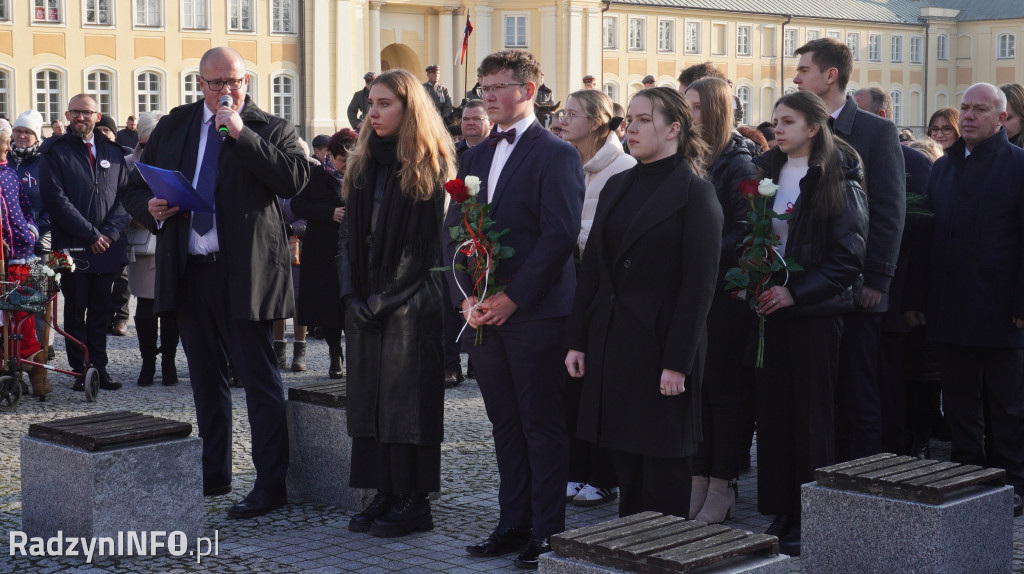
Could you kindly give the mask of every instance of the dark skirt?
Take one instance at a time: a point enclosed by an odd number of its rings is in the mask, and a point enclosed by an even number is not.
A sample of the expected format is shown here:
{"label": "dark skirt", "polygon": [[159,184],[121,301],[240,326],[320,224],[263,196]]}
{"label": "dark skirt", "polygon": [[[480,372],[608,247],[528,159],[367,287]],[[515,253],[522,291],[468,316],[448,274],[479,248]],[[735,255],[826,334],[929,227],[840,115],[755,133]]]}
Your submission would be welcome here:
{"label": "dark skirt", "polygon": [[354,437],[352,446],[350,484],[354,488],[365,488],[401,494],[436,492],[440,490],[440,444],[422,445],[391,443],[382,443],[373,438],[364,438]]}

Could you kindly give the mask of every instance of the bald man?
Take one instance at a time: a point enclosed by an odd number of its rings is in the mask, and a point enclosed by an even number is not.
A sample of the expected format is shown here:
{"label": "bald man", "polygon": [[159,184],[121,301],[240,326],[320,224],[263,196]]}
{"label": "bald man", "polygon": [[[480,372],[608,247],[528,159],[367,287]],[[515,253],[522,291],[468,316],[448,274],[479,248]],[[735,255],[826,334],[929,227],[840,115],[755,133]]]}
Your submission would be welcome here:
{"label": "bald man", "polygon": [[232,365],[245,389],[252,440],[252,458],[258,475],[251,493],[227,511],[230,518],[249,518],[266,514],[286,504],[285,480],[288,466],[288,446],[283,389],[272,344],[272,321],[295,315],[286,231],[277,198],[294,197],[308,183],[309,166],[290,122],[260,110],[246,94],[249,79],[242,56],[233,49],[221,47],[206,51],[200,62],[202,100],[176,109],[159,121],[147,144],[141,162],[181,172],[214,208],[214,212],[189,212],[155,196],[136,170],[121,200],[134,218],[157,234],[157,274],[155,313],[177,313],[183,347],[187,358],[200,435],[203,439],[204,494],[210,496],[231,492],[231,394],[228,384],[228,355],[236,358]]}

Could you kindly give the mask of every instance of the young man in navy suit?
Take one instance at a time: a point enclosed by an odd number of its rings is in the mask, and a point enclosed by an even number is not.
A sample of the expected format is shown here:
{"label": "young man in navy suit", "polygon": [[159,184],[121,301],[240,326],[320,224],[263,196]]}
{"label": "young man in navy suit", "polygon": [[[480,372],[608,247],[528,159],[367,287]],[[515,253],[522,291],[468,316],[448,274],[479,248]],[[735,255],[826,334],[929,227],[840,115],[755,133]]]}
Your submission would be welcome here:
{"label": "young man in navy suit", "polygon": [[[540,80],[540,65],[529,51],[508,49],[487,56],[478,68],[485,109],[495,127],[487,141],[464,152],[458,178],[474,175],[481,179],[481,199],[490,203],[495,229],[511,229],[502,244],[515,248],[515,255],[502,261],[495,280],[507,289],[479,303],[471,293],[472,282],[466,273],[448,274],[452,301],[472,328],[485,329],[482,344],[468,348],[493,431],[500,478],[498,526],[484,542],[466,547],[470,555],[487,557],[519,552],[515,566],[536,569],[539,554],[550,550],[549,537],[564,530],[564,487],[568,473],[568,443],[561,403],[565,328],[576,284],[572,253],[580,227],[585,186],[579,154],[568,144],[548,132],[535,120],[533,103]],[[442,236],[448,261],[457,253],[447,229],[461,220],[461,209],[453,203]]]}

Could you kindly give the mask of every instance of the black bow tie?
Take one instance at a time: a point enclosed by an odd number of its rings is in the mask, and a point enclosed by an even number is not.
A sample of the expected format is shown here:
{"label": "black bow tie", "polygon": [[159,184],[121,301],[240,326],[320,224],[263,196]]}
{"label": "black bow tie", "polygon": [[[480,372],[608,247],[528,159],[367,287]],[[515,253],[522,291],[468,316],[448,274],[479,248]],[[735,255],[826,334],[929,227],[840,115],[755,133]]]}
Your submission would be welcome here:
{"label": "black bow tie", "polygon": [[499,140],[503,139],[510,145],[514,143],[516,135],[516,130],[513,128],[503,132],[492,131],[489,136],[488,140],[489,144],[493,146],[497,144]]}

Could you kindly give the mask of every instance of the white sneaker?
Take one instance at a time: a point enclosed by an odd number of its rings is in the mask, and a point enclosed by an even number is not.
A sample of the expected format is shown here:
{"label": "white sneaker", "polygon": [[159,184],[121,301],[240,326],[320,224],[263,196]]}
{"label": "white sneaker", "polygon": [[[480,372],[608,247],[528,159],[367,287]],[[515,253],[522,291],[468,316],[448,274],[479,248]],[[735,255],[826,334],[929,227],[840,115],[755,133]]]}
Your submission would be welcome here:
{"label": "white sneaker", "polygon": [[583,507],[600,505],[615,499],[618,495],[618,488],[597,488],[590,485],[586,484],[573,499],[573,504],[577,506],[583,506]]}
{"label": "white sneaker", "polygon": [[566,489],[566,503],[573,502],[574,498],[586,484],[579,482],[568,482]]}

